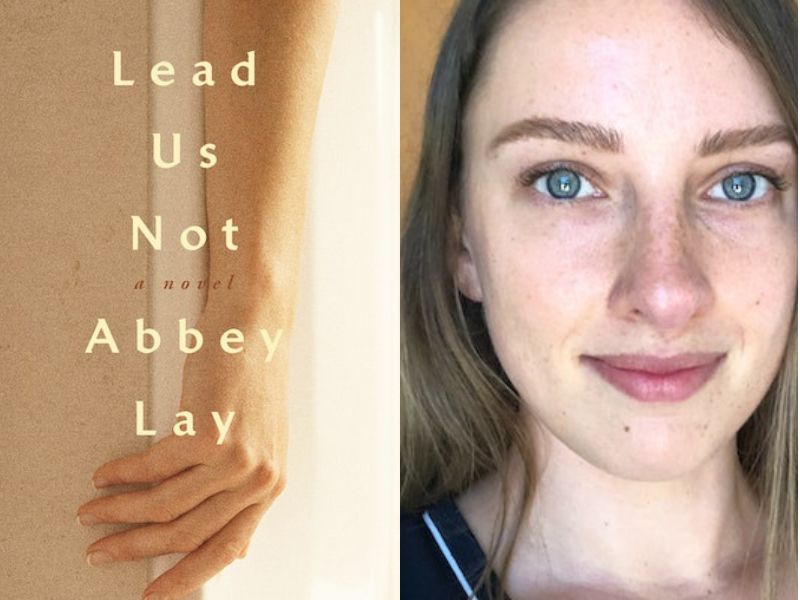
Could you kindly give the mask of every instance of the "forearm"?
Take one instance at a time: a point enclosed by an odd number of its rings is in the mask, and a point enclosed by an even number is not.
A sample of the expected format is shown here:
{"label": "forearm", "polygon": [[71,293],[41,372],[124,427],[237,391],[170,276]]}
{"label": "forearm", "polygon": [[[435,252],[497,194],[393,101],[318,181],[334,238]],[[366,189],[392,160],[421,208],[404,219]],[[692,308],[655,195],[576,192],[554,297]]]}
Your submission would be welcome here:
{"label": "forearm", "polygon": [[[335,18],[335,0],[266,2],[207,2],[204,9],[204,59],[219,67],[213,87],[205,87],[205,141],[216,144],[217,165],[206,171],[206,202],[209,231],[209,280],[227,280],[234,275],[234,289],[209,293],[207,310],[224,310],[248,317],[267,316],[285,327],[291,323],[296,287],[312,134]],[[247,51],[255,51],[255,86],[239,87],[227,76],[231,66],[245,59]],[[238,229],[233,238],[238,249],[228,249],[222,227],[229,218]]]}

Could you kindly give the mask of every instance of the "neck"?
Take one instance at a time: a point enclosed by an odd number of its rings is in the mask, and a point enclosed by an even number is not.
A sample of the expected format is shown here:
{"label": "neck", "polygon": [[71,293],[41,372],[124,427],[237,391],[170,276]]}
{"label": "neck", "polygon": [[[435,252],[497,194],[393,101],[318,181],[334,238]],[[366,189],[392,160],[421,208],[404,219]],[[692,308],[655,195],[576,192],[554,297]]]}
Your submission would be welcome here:
{"label": "neck", "polygon": [[[721,590],[739,578],[744,565],[755,562],[761,549],[760,523],[756,498],[747,484],[738,459],[734,439],[692,472],[672,481],[634,481],[617,478],[588,463],[552,436],[536,440],[535,447],[547,449],[537,453],[534,502],[522,524],[509,571],[509,586],[512,597],[526,597],[526,591],[560,581],[580,589],[615,589],[655,598],[658,590],[682,591],[683,598],[697,591]],[[484,548],[490,548],[500,495],[500,480],[498,474],[477,485],[458,502]],[[512,491],[524,483],[522,461],[512,456],[507,477]]]}

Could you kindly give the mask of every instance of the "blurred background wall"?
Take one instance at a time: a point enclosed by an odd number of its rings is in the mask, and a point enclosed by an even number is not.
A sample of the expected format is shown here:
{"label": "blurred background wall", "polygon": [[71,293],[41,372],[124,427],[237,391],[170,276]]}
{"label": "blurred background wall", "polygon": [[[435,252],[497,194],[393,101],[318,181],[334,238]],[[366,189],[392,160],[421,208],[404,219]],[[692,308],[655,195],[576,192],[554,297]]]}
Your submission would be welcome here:
{"label": "blurred background wall", "polygon": [[405,204],[416,170],[420,145],[425,101],[429,82],[440,44],[456,2],[455,0],[401,0],[401,26],[400,30],[401,60],[400,68],[401,78],[400,98],[401,104],[401,131],[400,136],[401,178],[401,204]]}

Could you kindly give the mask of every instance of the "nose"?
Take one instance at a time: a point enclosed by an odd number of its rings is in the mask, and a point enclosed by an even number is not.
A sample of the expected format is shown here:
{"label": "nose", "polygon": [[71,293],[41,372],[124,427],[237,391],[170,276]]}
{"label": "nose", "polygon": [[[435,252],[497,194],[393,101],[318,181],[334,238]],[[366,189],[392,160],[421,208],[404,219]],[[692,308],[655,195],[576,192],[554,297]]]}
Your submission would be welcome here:
{"label": "nose", "polygon": [[664,205],[653,209],[642,209],[636,211],[629,240],[622,244],[624,254],[617,277],[609,296],[609,308],[614,315],[625,320],[645,323],[663,336],[680,332],[695,319],[705,314],[713,303],[713,290],[702,265],[703,260],[698,232],[693,229],[685,210],[681,207]]}

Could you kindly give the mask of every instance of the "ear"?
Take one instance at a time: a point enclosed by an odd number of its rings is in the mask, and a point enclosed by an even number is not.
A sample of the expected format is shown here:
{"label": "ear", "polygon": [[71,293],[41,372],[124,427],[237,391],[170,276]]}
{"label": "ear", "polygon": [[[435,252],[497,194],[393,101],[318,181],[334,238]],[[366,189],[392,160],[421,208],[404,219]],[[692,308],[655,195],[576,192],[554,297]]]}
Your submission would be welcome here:
{"label": "ear", "polygon": [[480,302],[484,299],[482,289],[468,234],[461,217],[454,217],[452,227],[453,253],[454,259],[453,264],[455,283],[462,294],[474,302]]}

